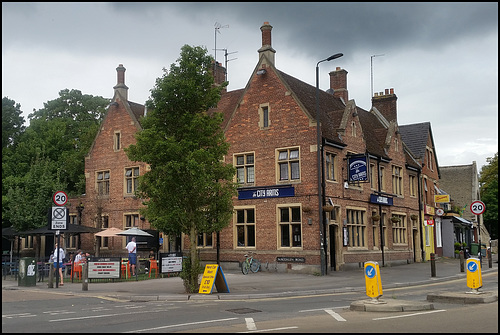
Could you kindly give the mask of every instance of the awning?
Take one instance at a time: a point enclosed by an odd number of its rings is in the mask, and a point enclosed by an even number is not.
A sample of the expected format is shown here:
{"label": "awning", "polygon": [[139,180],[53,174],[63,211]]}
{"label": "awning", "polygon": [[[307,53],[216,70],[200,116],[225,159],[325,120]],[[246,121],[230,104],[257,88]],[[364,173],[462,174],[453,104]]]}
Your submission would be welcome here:
{"label": "awning", "polygon": [[[68,224],[66,230],[60,230],[60,233],[67,234],[90,233],[96,233],[101,231],[101,229],[97,228],[80,225]],[[49,225],[35,229],[27,231],[19,232],[19,235],[51,235],[55,234],[56,230],[50,229]]]}
{"label": "awning", "polygon": [[473,227],[473,223],[472,222],[465,219],[457,216],[453,216],[452,218],[452,222],[455,223],[462,224],[464,226],[471,228]]}

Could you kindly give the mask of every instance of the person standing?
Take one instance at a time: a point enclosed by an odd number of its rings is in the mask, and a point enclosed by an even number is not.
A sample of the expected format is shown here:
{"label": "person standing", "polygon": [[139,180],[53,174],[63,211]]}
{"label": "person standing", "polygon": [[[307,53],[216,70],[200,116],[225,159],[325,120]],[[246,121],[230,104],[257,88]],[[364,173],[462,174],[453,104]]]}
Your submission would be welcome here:
{"label": "person standing", "polygon": [[127,244],[126,248],[128,251],[128,256],[131,267],[132,276],[135,276],[136,274],[135,270],[136,266],[136,260],[137,262],[136,255],[136,238],[134,237],[132,237],[131,241]]}
{"label": "person standing", "polygon": [[[53,255],[54,267],[58,267],[60,282],[60,286],[64,286],[63,279],[63,274],[62,269],[63,265],[63,261],[65,257],[65,253],[63,249],[59,247],[58,249],[58,245],[56,242],[55,247],[54,253]],[[59,263],[56,262],[59,260]]]}
{"label": "person standing", "polygon": [[77,263],[82,261],[82,251],[79,249],[77,252],[77,253],[74,259],[74,263]]}

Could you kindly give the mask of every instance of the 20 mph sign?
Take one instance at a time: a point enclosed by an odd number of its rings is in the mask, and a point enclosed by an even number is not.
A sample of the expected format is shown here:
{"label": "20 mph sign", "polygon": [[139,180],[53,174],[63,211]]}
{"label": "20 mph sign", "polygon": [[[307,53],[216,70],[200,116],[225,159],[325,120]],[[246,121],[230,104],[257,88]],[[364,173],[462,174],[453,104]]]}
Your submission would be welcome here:
{"label": "20 mph sign", "polygon": [[470,205],[470,209],[473,214],[477,215],[481,215],[485,210],[485,204],[481,201],[475,201]]}
{"label": "20 mph sign", "polygon": [[68,197],[66,193],[62,191],[57,191],[53,196],[53,202],[58,206],[63,206],[67,203],[68,199]]}

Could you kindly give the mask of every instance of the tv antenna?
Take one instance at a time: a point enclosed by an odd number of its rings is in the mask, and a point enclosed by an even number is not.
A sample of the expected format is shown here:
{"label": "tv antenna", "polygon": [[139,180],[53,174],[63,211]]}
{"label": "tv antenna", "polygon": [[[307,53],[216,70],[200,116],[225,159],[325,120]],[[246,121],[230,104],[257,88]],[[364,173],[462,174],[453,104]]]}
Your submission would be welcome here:
{"label": "tv antenna", "polygon": [[370,62],[371,60],[371,95],[370,99],[373,98],[373,58],[376,57],[384,56],[386,54],[380,54],[378,55],[373,55],[369,58],[371,58]]}
{"label": "tv antenna", "polygon": [[217,21],[214,25],[215,29],[215,33],[214,31],[215,36],[215,40],[214,57],[214,62],[215,60],[214,69],[214,78],[217,78],[217,55],[216,57],[217,51],[216,43],[217,37],[217,33],[221,33],[220,32],[219,30],[223,28],[229,28],[229,25],[222,25],[218,22]]}
{"label": "tv antenna", "polygon": [[225,68],[226,70],[225,81],[227,81],[227,63],[230,61],[235,60],[238,58],[233,58],[228,60],[228,55],[233,54],[239,52],[237,51],[228,53],[226,48],[222,49],[217,49],[214,51],[224,51],[225,61]]}

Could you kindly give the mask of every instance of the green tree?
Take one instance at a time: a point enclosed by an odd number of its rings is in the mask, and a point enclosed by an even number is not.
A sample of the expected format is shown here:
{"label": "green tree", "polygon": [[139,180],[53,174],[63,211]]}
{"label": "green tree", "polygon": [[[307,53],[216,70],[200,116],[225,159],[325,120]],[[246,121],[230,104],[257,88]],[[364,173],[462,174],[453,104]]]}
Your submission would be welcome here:
{"label": "green tree", "polygon": [[21,105],[10,99],[5,96],[2,100],[2,151],[9,146],[14,145],[22,132],[24,131],[24,119],[22,116]]}
{"label": "green tree", "polygon": [[481,202],[482,200],[487,208],[483,214],[483,221],[492,239],[498,239],[498,151],[494,156],[487,158],[488,164],[481,168],[479,181],[480,183]]}
{"label": "green tree", "polygon": [[47,214],[48,209],[52,206],[52,195],[59,190],[64,189],[65,185],[60,182],[57,175],[57,168],[54,166],[56,163],[47,158],[36,157],[33,162],[27,174],[22,177],[16,179],[9,189],[7,195],[7,211],[9,221],[16,230],[20,231],[34,229],[48,224]]}
{"label": "green tree", "polygon": [[225,140],[222,125],[223,118],[221,113],[207,112],[218,104],[224,85],[216,86],[210,70],[213,60],[207,53],[206,48],[183,45],[177,64],[172,64],[169,72],[164,69],[164,75],[156,80],[155,86],[151,91],[151,100],[147,101],[148,115],[141,120],[142,130],[136,134],[137,142],[126,149],[129,159],[148,163],[151,169],[139,178],[139,193],[146,206],[141,212],[157,229],[170,235],[187,234],[190,238],[190,251],[188,271],[183,275],[185,290],[193,293],[198,287],[198,279],[201,271],[196,250],[197,242],[196,238],[198,233],[211,233],[219,231],[229,223],[232,215],[232,198],[235,193],[235,185],[232,181],[235,171],[232,165],[222,162],[230,146]]}
{"label": "green tree", "polygon": [[[8,137],[7,148],[2,149],[2,227],[13,226],[20,229],[34,229],[46,224],[46,212],[50,206],[53,192],[64,189],[70,196],[85,193],[84,159],[92,144],[110,99],[83,94],[79,91],[66,89],[59,92],[59,98],[44,103],[44,108],[34,112],[28,116],[30,123],[27,128],[2,125],[4,129],[20,129],[20,131],[11,131],[12,135]],[[2,114],[13,124],[20,121],[14,117],[7,118],[6,115],[17,115],[21,107],[5,97],[2,102]]]}

